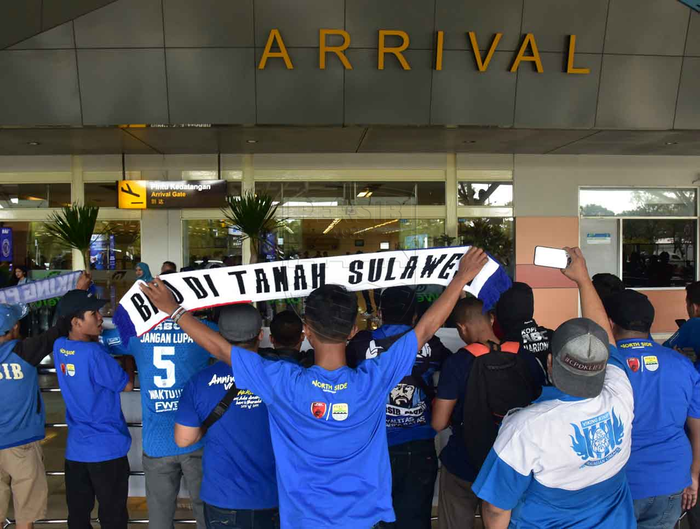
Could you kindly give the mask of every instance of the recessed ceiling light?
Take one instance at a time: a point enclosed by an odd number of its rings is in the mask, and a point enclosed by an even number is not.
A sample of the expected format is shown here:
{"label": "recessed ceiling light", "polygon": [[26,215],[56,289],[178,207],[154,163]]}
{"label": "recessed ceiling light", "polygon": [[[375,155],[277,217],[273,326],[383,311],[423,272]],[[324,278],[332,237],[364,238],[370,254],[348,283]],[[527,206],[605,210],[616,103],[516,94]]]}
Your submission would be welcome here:
{"label": "recessed ceiling light", "polygon": [[677,142],[666,142],[665,145],[667,146],[676,145],[679,143]]}
{"label": "recessed ceiling light", "polygon": [[250,139],[246,140],[246,143],[250,144],[254,144],[257,143],[258,140],[254,139]]}
{"label": "recessed ceiling light", "polygon": [[36,141],[31,141],[26,143],[29,145],[32,146],[37,146],[41,145],[41,143]]}

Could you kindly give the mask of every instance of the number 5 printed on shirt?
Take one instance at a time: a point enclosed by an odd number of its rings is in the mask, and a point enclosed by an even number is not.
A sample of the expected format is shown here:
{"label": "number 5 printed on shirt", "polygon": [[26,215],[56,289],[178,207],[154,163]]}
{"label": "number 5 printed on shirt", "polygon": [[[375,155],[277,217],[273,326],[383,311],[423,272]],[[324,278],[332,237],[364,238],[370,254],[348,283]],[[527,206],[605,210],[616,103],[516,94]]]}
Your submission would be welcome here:
{"label": "number 5 printed on shirt", "polygon": [[166,356],[175,356],[175,348],[173,347],[155,346],[153,350],[154,357],[153,362],[154,366],[159,369],[165,369],[166,373],[166,377],[158,376],[154,376],[154,382],[157,387],[162,388],[170,388],[176,383],[175,370],[175,364],[170,360],[163,358]]}

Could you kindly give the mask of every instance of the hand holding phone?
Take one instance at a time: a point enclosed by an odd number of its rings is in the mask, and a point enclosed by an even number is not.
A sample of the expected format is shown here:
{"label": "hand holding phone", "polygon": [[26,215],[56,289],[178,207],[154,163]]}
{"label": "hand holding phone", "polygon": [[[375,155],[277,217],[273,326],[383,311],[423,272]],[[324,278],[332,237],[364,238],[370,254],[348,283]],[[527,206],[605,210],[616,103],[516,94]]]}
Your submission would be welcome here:
{"label": "hand holding phone", "polygon": [[534,256],[534,264],[538,266],[561,269],[565,269],[570,262],[570,258],[567,252],[563,249],[559,249],[541,246],[536,246]]}

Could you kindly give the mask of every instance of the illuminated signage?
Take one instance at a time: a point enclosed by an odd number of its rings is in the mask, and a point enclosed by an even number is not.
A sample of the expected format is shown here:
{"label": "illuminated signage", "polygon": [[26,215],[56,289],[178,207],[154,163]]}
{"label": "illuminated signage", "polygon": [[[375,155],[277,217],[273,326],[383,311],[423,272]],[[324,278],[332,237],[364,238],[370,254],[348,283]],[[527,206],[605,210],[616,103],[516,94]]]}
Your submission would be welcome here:
{"label": "illuminated signage", "polygon": [[[347,31],[339,29],[319,29],[319,69],[324,70],[329,57],[339,60],[347,71],[353,68],[344,51],[350,46],[351,36]],[[410,46],[410,36],[405,31],[379,29],[378,34],[378,46],[377,69],[384,70],[387,56],[393,56],[404,70],[411,70],[410,64],[403,53]],[[288,70],[294,69],[292,58],[287,49],[279,29],[271,29],[257,69],[265,69],[270,59],[281,59]],[[544,72],[534,33],[526,33],[511,65],[509,72],[516,72],[522,62],[532,62],[538,74]],[[470,45],[479,72],[485,73],[504,33],[495,33],[488,50],[483,57],[477,42],[477,33],[470,31],[464,34]],[[569,35],[566,66],[562,70],[568,74],[590,74],[590,68],[575,67],[576,35]],[[443,68],[444,31],[436,31],[434,69],[440,72]],[[340,37],[343,42],[339,45],[330,45],[326,38],[330,36]],[[393,38],[399,45],[391,46],[387,45],[387,38]],[[693,3],[697,0],[687,0]]]}
{"label": "illuminated signage", "polygon": [[218,208],[224,206],[227,189],[226,181],[222,180],[184,181],[158,181],[125,180],[117,182],[118,192],[118,208],[123,209],[147,209]]}

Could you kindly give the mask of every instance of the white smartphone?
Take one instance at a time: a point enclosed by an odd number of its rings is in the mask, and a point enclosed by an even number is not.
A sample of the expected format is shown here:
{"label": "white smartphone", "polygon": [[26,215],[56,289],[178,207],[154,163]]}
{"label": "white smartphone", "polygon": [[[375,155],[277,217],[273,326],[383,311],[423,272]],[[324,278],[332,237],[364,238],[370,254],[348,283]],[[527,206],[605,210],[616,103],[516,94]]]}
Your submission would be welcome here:
{"label": "white smartphone", "polygon": [[570,261],[566,250],[540,246],[536,246],[534,256],[534,265],[560,269],[566,269]]}

